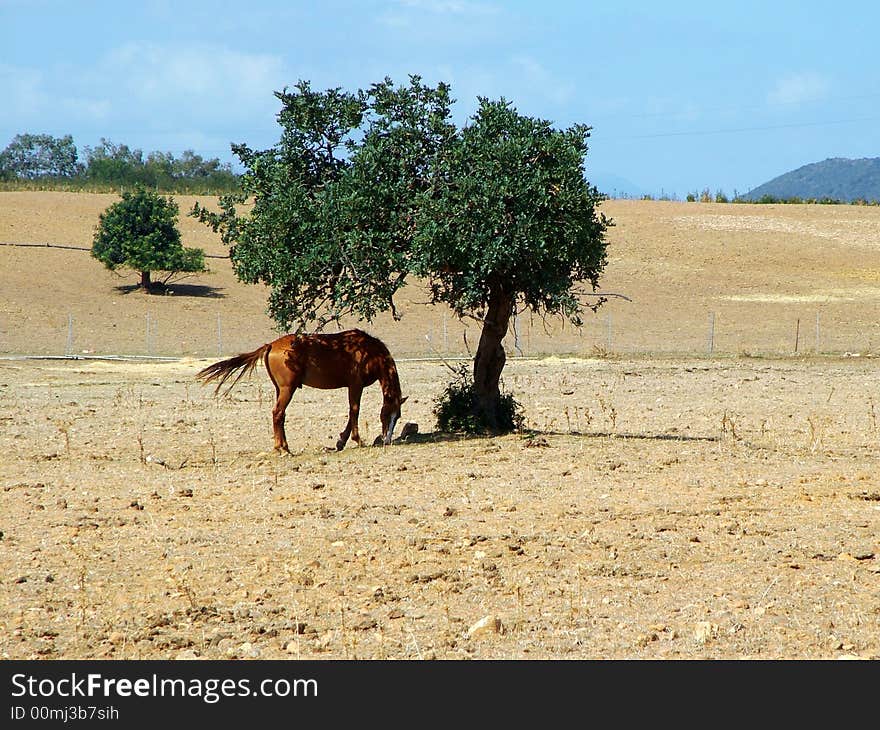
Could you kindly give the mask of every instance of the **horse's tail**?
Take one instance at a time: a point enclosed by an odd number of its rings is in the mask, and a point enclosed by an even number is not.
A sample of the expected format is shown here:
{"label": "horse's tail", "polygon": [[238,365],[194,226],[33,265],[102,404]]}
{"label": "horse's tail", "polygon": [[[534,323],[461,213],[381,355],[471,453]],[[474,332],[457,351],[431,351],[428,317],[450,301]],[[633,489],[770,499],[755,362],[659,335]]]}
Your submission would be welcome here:
{"label": "horse's tail", "polygon": [[238,373],[226,389],[224,395],[227,395],[244,375],[251,372],[259,361],[265,357],[271,347],[271,343],[262,346],[253,352],[240,354],[231,358],[209,365],[194,376],[205,384],[216,380],[219,381],[215,389],[215,395],[219,392],[226,382],[234,373]]}

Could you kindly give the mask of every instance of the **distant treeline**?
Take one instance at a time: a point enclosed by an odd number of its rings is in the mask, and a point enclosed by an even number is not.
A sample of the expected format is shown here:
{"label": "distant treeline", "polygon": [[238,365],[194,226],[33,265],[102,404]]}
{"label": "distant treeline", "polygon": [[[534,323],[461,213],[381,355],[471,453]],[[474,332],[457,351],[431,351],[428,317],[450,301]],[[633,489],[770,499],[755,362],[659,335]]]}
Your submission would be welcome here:
{"label": "distant treeline", "polygon": [[[768,204],[805,204],[828,205],[852,205],[875,206],[880,205],[880,200],[870,199],[861,199],[845,200],[826,196],[820,197],[802,197],[794,195],[784,197],[766,194],[753,198],[741,196],[735,192],[730,198],[723,191],[719,190],[713,194],[707,188],[700,192],[691,192],[686,195],[686,202],[717,203]],[[678,197],[664,194],[657,196],[646,194],[639,199],[646,200],[677,201]]]}
{"label": "distant treeline", "polygon": [[218,158],[206,159],[188,149],[179,158],[170,152],[151,152],[145,157],[142,151],[123,144],[115,144],[103,138],[97,147],[85,147],[81,156],[71,135],[60,137],[42,134],[18,134],[0,154],[0,190],[41,189],[84,191],[113,191],[138,185],[169,193],[218,194],[236,191],[239,179],[228,163],[221,163]]}
{"label": "distant treeline", "polygon": [[852,205],[875,206],[880,205],[880,201],[876,200],[865,200],[861,199],[845,200],[827,197],[815,198],[802,198],[795,196],[780,198],[773,195],[766,194],[754,199],[737,198],[733,202],[741,203],[778,204],[810,204],[833,205]]}

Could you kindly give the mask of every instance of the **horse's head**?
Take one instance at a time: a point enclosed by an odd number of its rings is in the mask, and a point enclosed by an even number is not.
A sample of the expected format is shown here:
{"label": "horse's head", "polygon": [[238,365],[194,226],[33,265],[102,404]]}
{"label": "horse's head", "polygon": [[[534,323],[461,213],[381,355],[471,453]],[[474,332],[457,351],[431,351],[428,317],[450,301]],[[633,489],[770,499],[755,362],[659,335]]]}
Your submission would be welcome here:
{"label": "horse's head", "polygon": [[382,427],[382,441],[385,446],[390,445],[392,438],[394,429],[401,415],[401,407],[408,397],[402,397],[398,396],[384,399],[380,415]]}

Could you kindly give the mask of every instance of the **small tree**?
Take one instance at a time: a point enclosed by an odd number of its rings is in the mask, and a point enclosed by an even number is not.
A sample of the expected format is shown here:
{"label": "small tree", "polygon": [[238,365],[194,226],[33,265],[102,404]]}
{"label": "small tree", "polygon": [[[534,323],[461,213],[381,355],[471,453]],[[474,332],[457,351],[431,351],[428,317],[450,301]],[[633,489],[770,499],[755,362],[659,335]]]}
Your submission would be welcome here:
{"label": "small tree", "polygon": [[137,188],[134,192],[126,191],[122,193],[121,200],[111,205],[101,214],[92,247],[92,255],[112,271],[120,267],[132,269],[140,274],[140,287],[147,292],[152,291],[151,272],[165,272],[162,286],[181,275],[205,271],[203,250],[183,247],[177,226],[178,206],[171,197],[166,198],[142,188]]}

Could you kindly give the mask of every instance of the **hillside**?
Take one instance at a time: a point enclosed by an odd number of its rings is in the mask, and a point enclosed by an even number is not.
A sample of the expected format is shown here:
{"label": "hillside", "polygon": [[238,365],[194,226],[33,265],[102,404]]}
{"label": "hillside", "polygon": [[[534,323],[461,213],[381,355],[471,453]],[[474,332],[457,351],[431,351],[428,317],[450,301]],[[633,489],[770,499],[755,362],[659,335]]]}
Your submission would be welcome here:
{"label": "hillside", "polygon": [[832,158],[816,163],[809,164],[779,176],[755,188],[744,195],[744,199],[756,201],[766,196],[782,200],[794,198],[806,199],[830,199],[848,202],[859,201],[880,201],[880,157],[855,159]]}
{"label": "hillside", "polygon": [[[520,313],[505,343],[509,355],[656,353],[786,353],[880,351],[880,206],[686,203],[674,201],[608,200],[601,207],[615,224],[609,231],[608,266],[600,281],[601,291],[627,296],[610,298],[596,313],[586,312],[585,325],[580,331],[558,319]],[[113,195],[46,192],[0,192],[0,308],[0,354],[89,355],[114,354],[211,357],[251,350],[278,335],[265,313],[267,289],[237,282],[218,236],[186,214],[197,198],[178,196],[183,244],[205,249],[211,271],[182,281],[168,296],[150,296],[130,289],[137,277],[110,273],[88,254],[99,213],[119,198]],[[415,282],[402,291],[400,323],[385,314],[366,327],[382,338],[396,355],[413,357],[456,356],[473,352],[480,334],[476,321],[459,322],[446,308],[425,306],[429,294]],[[215,206],[215,198],[199,198],[203,204]]]}

